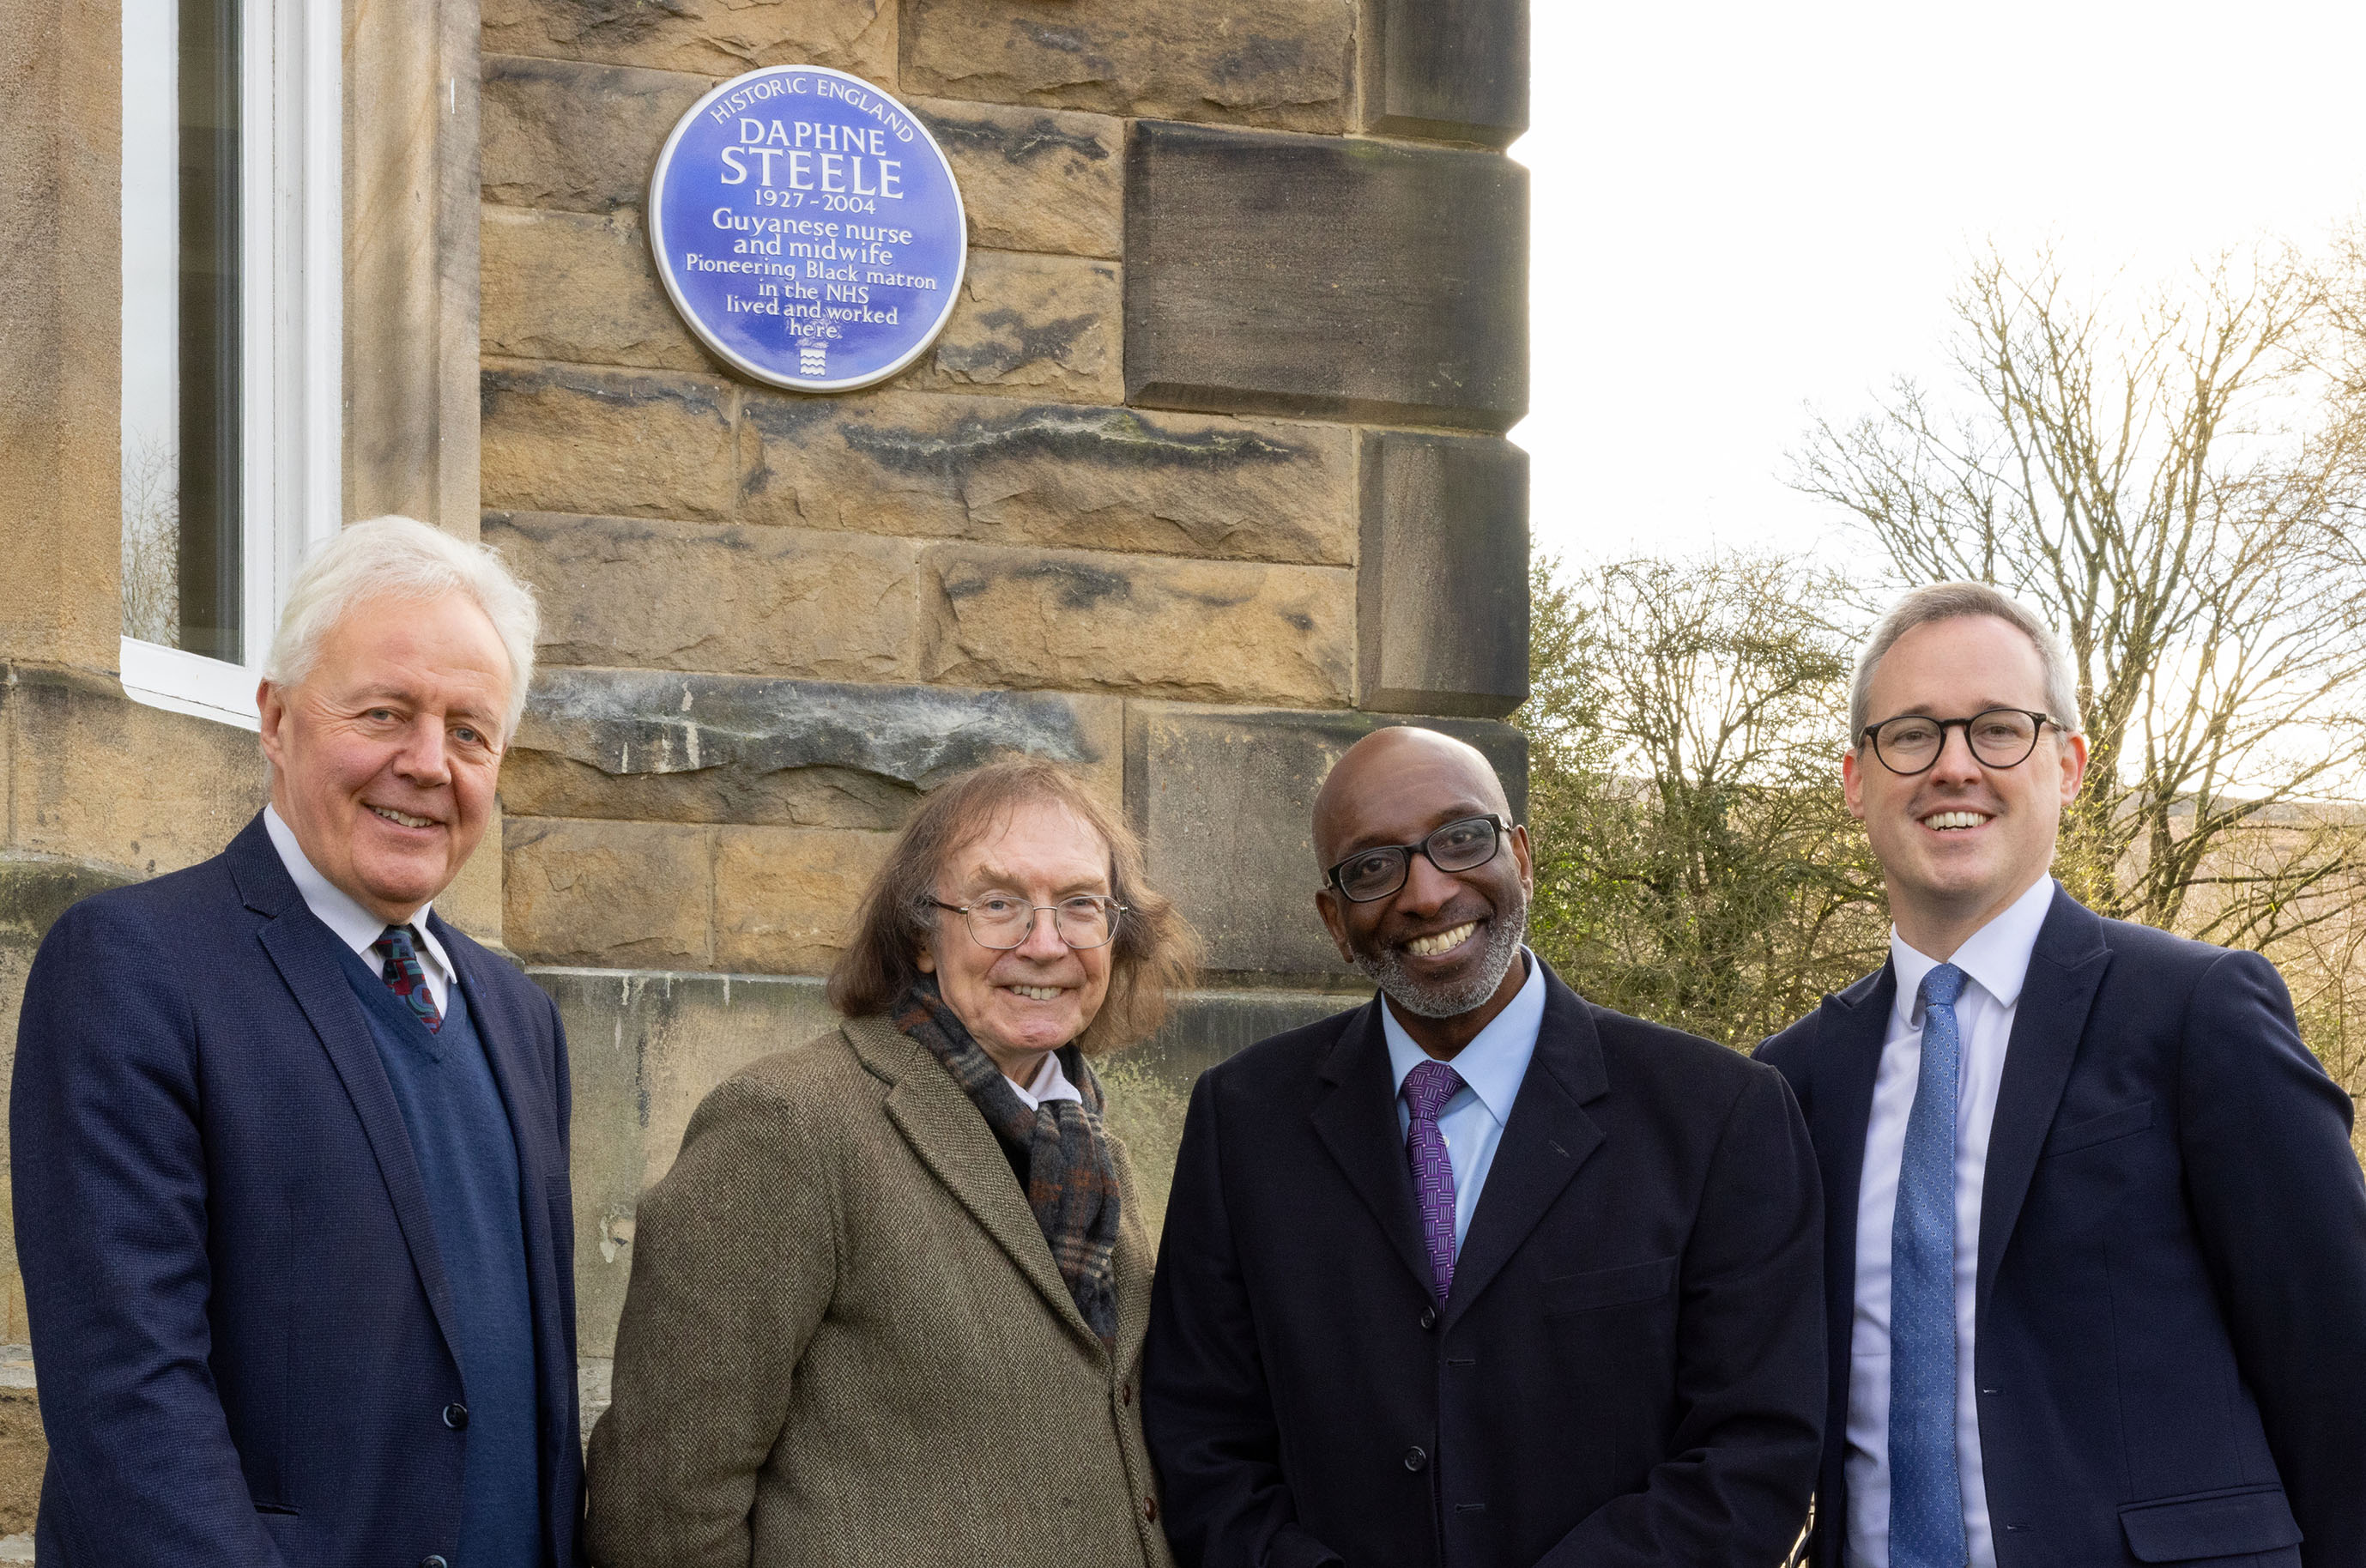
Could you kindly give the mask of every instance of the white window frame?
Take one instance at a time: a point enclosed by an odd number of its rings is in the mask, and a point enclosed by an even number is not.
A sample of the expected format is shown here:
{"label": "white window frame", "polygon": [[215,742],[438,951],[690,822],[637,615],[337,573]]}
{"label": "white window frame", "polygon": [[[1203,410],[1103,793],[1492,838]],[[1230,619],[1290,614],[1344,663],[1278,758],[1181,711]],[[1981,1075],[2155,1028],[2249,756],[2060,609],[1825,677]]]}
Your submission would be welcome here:
{"label": "white window frame", "polygon": [[[242,664],[125,637],[119,638],[119,674],[126,694],[139,703],[258,729],[255,684],[290,581],[310,552],[341,526],[343,409],[342,0],[241,0],[242,481]],[[123,321],[125,354],[124,443],[132,442],[135,420],[160,408],[152,388],[142,400],[132,386],[137,345],[175,331],[177,304],[177,6],[175,0],[123,0]],[[152,353],[137,368],[153,378]]]}

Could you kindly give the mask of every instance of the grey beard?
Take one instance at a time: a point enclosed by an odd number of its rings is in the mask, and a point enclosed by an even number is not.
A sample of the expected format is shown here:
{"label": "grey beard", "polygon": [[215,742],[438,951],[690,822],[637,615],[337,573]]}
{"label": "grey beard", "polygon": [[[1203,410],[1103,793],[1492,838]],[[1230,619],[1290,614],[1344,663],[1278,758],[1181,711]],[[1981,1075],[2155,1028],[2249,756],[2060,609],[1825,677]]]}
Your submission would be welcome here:
{"label": "grey beard", "polygon": [[1429,985],[1415,980],[1403,968],[1393,948],[1383,948],[1377,956],[1358,950],[1352,961],[1357,968],[1404,1011],[1425,1018],[1450,1018],[1474,1010],[1494,995],[1519,953],[1525,931],[1527,899],[1515,892],[1516,904],[1509,911],[1498,910],[1489,924],[1487,940],[1479,970],[1468,980],[1458,985]]}

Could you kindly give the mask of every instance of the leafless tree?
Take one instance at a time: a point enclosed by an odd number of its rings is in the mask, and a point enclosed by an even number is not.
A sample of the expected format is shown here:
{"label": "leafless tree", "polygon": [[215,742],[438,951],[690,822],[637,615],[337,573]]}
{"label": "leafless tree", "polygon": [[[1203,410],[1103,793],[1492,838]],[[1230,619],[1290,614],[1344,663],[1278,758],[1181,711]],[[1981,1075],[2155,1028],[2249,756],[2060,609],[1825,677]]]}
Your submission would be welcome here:
{"label": "leafless tree", "polygon": [[2071,816],[2059,868],[2081,896],[2102,911],[2229,943],[2269,948],[2345,908],[2365,865],[2358,834],[2309,805],[2357,790],[2366,759],[2366,571],[2348,529],[2366,494],[2366,424],[2327,368],[2339,330],[2322,273],[2284,254],[2224,258],[2121,314],[2072,288],[2051,256],[2018,271],[1992,255],[1977,265],[1955,300],[1963,399],[1950,401],[1903,380],[1875,412],[1851,424],[1818,423],[1797,463],[1797,487],[1844,507],[1885,551],[1895,584],[1967,578],[1997,582],[2046,612],[2069,643],[2093,756],[2089,786]]}
{"label": "leafless tree", "polygon": [[146,445],[126,454],[122,466],[123,525],[121,546],[121,633],[137,639],[176,648],[179,639],[178,552],[179,518],[176,467],[169,455]]}

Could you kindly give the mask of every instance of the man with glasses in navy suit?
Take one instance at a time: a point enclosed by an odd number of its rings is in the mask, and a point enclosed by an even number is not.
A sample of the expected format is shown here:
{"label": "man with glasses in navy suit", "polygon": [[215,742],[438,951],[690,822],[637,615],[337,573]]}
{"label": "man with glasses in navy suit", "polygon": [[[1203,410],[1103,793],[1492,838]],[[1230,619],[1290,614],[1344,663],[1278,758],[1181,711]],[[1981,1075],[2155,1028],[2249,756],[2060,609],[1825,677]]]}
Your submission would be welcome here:
{"label": "man with glasses in navy suit", "polygon": [[1203,1075],[1193,1093],[1165,1224],[1145,1356],[1144,1420],[1164,1489],[1163,1517],[1182,1568],[1365,1568],[1435,1562],[1456,1568],[1641,1568],[1647,1564],[1771,1568],[1804,1525],[1824,1409],[1818,1186],[1804,1127],[1779,1075],[1721,1047],[1587,1003],[1521,944],[1533,879],[1527,838],[1482,754],[1436,731],[1391,727],[1360,740],[1335,767],[1316,801],[1317,908],[1341,953],[1377,985],[1372,1003],[1253,1046]]}
{"label": "man with glasses in navy suit", "polygon": [[1823,1175],[1831,1383],[1813,1560],[1823,1568],[2029,1568],[2171,1562],[2318,1568],[2366,1564],[2366,1190],[2349,1141],[2352,1106],[2302,1044],[2285,987],[2267,960],[2095,916],[2048,877],[2058,826],[2088,765],[2074,672],[2051,631],[2025,607],[1986,585],[1951,582],[1910,592],[1876,628],[1856,666],[1843,787],[1884,870],[1894,923],[1889,963],[1762,1046],[1805,1110]]}

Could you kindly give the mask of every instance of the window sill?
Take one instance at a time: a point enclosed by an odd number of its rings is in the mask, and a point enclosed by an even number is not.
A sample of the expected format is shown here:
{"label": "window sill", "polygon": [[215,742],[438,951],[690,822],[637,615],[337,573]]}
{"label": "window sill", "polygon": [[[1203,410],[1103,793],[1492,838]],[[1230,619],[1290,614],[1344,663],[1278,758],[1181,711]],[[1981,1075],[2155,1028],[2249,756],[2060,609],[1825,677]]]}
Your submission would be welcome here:
{"label": "window sill", "polygon": [[255,700],[258,673],[252,669],[124,637],[119,641],[120,681],[126,694],[137,703],[259,731],[260,724]]}

